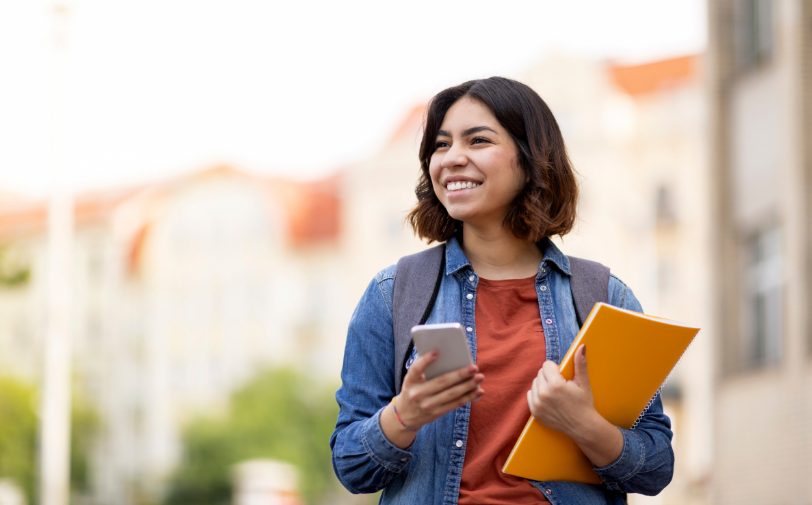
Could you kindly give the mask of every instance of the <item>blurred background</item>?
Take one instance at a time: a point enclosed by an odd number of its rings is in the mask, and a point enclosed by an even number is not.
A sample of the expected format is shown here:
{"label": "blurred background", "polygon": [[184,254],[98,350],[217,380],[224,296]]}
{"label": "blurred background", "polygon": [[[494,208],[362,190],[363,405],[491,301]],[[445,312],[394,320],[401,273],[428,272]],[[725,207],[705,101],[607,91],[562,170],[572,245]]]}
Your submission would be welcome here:
{"label": "blurred background", "polygon": [[661,392],[673,424],[676,467],[673,483],[657,497],[631,496],[632,504],[812,504],[812,265],[812,0],[647,0],[343,2],[0,0],[0,505],[175,505],[368,504],[377,498],[347,494],[332,474],[328,441],[338,411],[335,402],[347,323],[364,288],[376,272],[424,246],[404,224],[418,173],[417,149],[427,100],[436,92],[469,79],[500,75],[519,79],[536,89],[557,116],[582,184],[579,225],[558,244],[567,254],[599,260],[632,287],[647,313],[696,324],[704,328]]}

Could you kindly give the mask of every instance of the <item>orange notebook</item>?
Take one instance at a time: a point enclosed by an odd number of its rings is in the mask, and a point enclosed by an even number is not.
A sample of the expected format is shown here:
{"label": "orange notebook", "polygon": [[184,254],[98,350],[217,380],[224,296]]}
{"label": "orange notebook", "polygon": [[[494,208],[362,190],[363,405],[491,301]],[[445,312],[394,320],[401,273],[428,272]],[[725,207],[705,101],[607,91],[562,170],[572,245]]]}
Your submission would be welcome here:
{"label": "orange notebook", "polygon": [[[565,379],[572,380],[574,373],[574,352],[580,344],[586,344],[588,372],[596,410],[612,424],[627,429],[632,427],[647,407],[698,332],[699,328],[660,318],[622,309],[599,302],[594,307],[578,335],[561,362],[560,370]],[[553,481],[567,481],[600,484],[602,479],[594,472],[590,461],[569,437],[548,427],[531,416],[503,467],[504,473],[534,480]]]}

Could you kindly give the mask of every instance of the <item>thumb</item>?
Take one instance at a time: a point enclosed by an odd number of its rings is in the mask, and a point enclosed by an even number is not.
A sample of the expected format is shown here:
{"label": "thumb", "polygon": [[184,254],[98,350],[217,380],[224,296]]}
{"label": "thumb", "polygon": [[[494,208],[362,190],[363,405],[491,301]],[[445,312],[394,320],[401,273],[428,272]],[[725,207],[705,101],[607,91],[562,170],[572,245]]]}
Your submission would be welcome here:
{"label": "thumb", "polygon": [[412,364],[403,380],[404,384],[409,383],[409,384],[423,382],[425,379],[424,374],[426,367],[438,359],[439,355],[439,351],[435,349],[424,355],[420,355]]}
{"label": "thumb", "polygon": [[586,352],[586,347],[583,343],[577,349],[575,353],[574,370],[574,376],[573,380],[579,385],[583,385],[587,387],[590,387],[587,365]]}

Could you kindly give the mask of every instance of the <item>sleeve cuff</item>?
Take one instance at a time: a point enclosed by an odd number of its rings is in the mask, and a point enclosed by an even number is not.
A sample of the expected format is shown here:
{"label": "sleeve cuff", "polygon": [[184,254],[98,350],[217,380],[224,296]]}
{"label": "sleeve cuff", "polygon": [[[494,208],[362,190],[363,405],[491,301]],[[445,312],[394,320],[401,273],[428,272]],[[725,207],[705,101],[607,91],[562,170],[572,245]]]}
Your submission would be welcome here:
{"label": "sleeve cuff", "polygon": [[391,443],[386,437],[380,425],[380,416],[383,410],[382,408],[373,416],[366,421],[362,432],[363,436],[363,443],[364,447],[372,459],[377,463],[389,471],[399,473],[408,462],[412,459],[413,455],[411,451],[402,449]]}
{"label": "sleeve cuff", "polygon": [[600,476],[609,489],[616,490],[620,490],[618,484],[628,480],[635,476],[642,467],[645,461],[644,446],[638,435],[632,430],[618,428],[622,433],[624,441],[623,448],[621,454],[615,461],[604,467],[594,467],[594,471]]}

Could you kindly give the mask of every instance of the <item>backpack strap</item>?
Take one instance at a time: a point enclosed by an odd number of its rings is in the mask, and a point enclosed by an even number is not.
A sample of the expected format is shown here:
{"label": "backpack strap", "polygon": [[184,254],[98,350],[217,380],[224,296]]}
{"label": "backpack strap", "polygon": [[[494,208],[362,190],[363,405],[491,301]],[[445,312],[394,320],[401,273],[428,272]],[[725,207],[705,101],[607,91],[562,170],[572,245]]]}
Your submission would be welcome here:
{"label": "backpack strap", "polygon": [[[610,278],[610,269],[600,263],[575,257],[568,256],[571,272],[570,284],[579,327],[582,327],[595,304],[599,302],[608,303],[608,286]],[[624,503],[628,503],[627,493],[623,492],[621,496]]]}
{"label": "backpack strap", "polygon": [[582,327],[595,304],[599,302],[608,303],[608,286],[610,274],[609,268],[597,262],[569,256],[571,273],[570,284],[579,327]]}
{"label": "backpack strap", "polygon": [[411,328],[416,325],[425,323],[428,318],[435,303],[445,268],[445,243],[426,250],[401,258],[396,265],[393,283],[393,320],[394,342],[394,389],[397,395],[400,391],[403,378],[406,372],[406,361],[414,348],[411,336]]}

